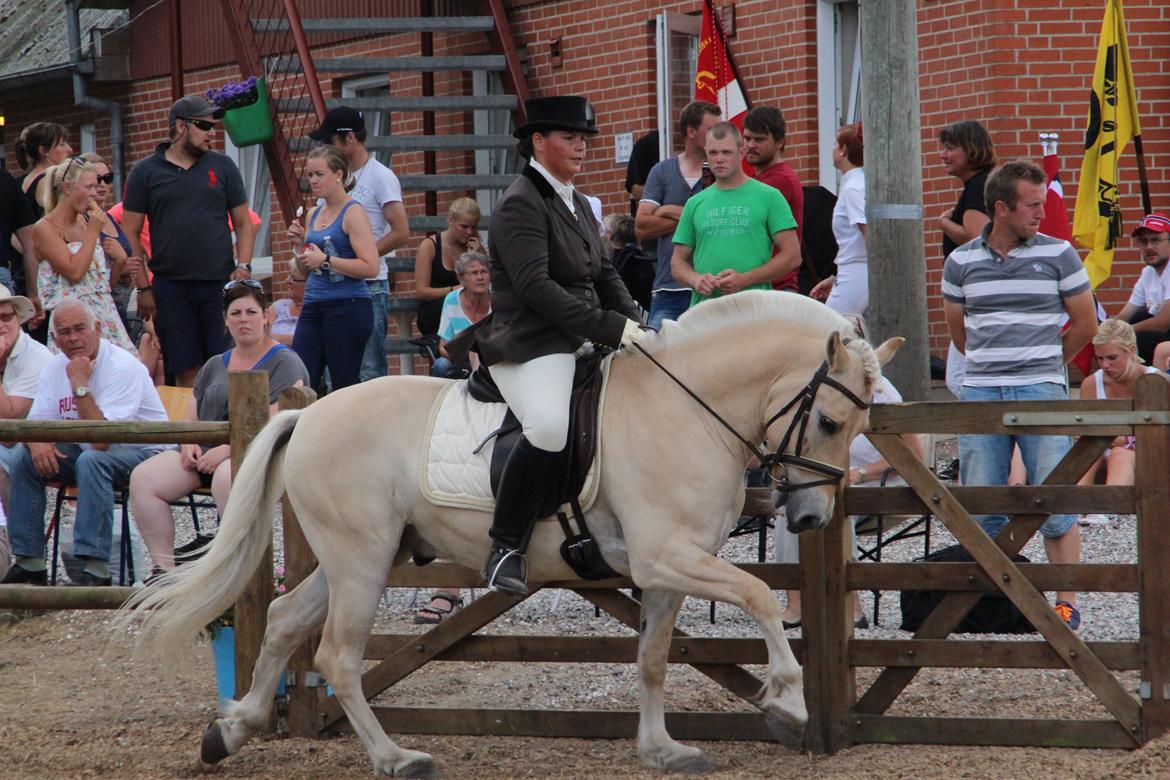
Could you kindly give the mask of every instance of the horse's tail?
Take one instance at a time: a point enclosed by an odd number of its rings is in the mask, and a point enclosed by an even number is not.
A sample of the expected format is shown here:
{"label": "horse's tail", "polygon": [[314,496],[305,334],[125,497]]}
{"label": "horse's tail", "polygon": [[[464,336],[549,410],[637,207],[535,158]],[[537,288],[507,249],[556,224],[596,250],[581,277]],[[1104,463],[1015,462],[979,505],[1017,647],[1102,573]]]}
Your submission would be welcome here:
{"label": "horse's tail", "polygon": [[[140,614],[145,612],[144,630],[164,659],[185,651],[207,625],[233,604],[258,566],[271,540],[275,504],[283,492],[283,453],[303,410],[289,410],[276,415],[260,432],[249,447],[232,486],[231,495],[214,539],[205,555],[196,561],[176,568],[157,583],[141,589],[127,601],[123,609],[136,608]],[[133,619],[128,613],[123,621]]]}

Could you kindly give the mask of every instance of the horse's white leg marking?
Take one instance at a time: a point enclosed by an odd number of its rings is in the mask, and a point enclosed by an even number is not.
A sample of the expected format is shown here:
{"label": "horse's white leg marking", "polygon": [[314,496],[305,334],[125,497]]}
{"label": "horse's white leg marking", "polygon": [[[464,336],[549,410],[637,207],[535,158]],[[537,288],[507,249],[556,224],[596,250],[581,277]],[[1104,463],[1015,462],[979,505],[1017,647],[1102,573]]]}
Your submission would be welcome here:
{"label": "horse's white leg marking", "polygon": [[687,746],[673,740],[666,730],[664,718],[664,682],[666,674],[670,640],[676,617],[684,597],[679,593],[643,590],[638,662],[641,681],[640,692],[640,716],[638,730],[638,754],[643,763],[653,769],[671,772],[702,772],[710,768],[699,749]]}
{"label": "horse's white leg marking", "polygon": [[[370,544],[363,549],[339,545],[322,548],[321,566],[329,573],[329,610],[320,646],[316,655],[316,664],[329,681],[352,726],[366,748],[374,766],[375,773],[393,776],[416,776],[429,774],[433,767],[432,757],[427,753],[400,748],[385,734],[362,691],[361,676],[364,650],[396,550],[382,551],[377,544]],[[392,544],[397,545],[397,534]]]}
{"label": "horse's white leg marking", "polygon": [[273,601],[267,613],[267,626],[261,651],[253,671],[252,685],[243,700],[227,702],[223,708],[224,717],[217,720],[215,727],[219,727],[227,753],[234,754],[251,735],[265,728],[281,672],[285,669],[292,652],[325,620],[328,604],[328,584],[319,567],[304,581],[290,592]]}
{"label": "horse's white leg marking", "polygon": [[706,600],[724,601],[740,607],[757,621],[768,649],[769,659],[767,678],[754,704],[778,722],[769,721],[774,731],[789,747],[797,747],[807,719],[801,672],[782,629],[780,608],[776,597],[763,581],[712,555],[700,547],[682,540],[675,540],[666,544],[651,557],[631,556],[634,580],[645,590],[662,589],[682,593]]}

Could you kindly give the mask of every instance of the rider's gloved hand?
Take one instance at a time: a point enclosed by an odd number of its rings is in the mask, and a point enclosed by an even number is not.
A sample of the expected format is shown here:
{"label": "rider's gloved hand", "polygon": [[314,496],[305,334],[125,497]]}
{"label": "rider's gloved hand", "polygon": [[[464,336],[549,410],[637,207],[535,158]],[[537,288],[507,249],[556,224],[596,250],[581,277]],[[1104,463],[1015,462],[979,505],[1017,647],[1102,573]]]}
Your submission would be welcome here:
{"label": "rider's gloved hand", "polygon": [[620,341],[620,347],[625,348],[635,343],[645,336],[646,331],[642,330],[641,326],[632,320],[627,320]]}

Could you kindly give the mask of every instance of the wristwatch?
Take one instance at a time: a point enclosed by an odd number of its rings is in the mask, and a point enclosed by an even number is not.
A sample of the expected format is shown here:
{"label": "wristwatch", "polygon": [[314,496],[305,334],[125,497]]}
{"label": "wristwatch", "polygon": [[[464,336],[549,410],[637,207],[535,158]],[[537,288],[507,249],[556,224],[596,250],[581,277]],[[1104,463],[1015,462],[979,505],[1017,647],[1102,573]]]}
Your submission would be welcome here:
{"label": "wristwatch", "polygon": [[326,272],[331,270],[331,259],[332,259],[330,255],[326,255],[324,260],[319,267],[320,271]]}
{"label": "wristwatch", "polygon": [[866,481],[867,475],[867,470],[863,467],[859,467],[861,468],[857,468],[857,482],[862,483]]}
{"label": "wristwatch", "polygon": [[237,269],[242,268],[250,274],[252,273],[252,267],[251,263],[237,263],[236,267]]}
{"label": "wristwatch", "polygon": [[90,390],[88,386],[83,385],[78,387],[73,390],[73,395],[76,397],[81,398],[86,396],[90,394]]}

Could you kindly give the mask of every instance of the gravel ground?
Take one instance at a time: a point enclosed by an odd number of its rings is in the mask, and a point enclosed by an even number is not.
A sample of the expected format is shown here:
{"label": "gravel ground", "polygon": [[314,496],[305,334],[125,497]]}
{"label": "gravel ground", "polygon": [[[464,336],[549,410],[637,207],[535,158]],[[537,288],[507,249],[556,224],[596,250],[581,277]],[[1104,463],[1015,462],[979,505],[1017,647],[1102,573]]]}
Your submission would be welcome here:
{"label": "gravel ground", "polygon": [[[195,647],[188,658],[168,659],[163,669],[152,659],[132,656],[124,640],[108,643],[107,614],[63,613],[18,619],[0,628],[0,667],[8,684],[0,688],[0,706],[22,715],[0,722],[0,764],[11,777],[188,777],[200,730],[212,713],[214,697],[208,650]],[[830,757],[797,756],[768,743],[704,743],[720,777],[755,777],[797,774],[813,777],[1033,777],[1038,766],[1073,777],[1170,776],[1170,742],[1157,741],[1136,752],[864,745]],[[379,705],[516,706],[544,708],[637,709],[637,675],[631,664],[435,664],[424,668],[378,698]],[[899,715],[1107,718],[1107,714],[1075,676],[1060,670],[937,670],[922,671],[890,710]],[[652,777],[639,767],[630,741],[404,737],[399,743],[434,752],[447,777]],[[224,765],[225,777],[268,777],[276,771],[289,778],[368,776],[368,764],[361,746],[351,735],[327,741],[267,740],[254,743]],[[497,634],[632,635],[626,628],[572,592],[541,591],[484,630]],[[1134,594],[1081,594],[1082,637],[1088,640],[1134,640],[1139,632],[1137,602]],[[752,708],[688,667],[672,666],[667,683],[668,707],[679,710],[748,711]],[[720,604],[713,624],[706,601],[687,599],[678,626],[697,637],[757,637],[756,624],[735,607]],[[1135,518],[1121,515],[1105,526],[1082,529],[1083,561],[1098,563],[1135,561]],[[422,632],[410,622],[411,590],[388,589],[377,619],[377,630],[399,633]],[[887,592],[881,600],[881,624],[857,633],[860,638],[903,638],[897,594]],[[731,561],[756,561],[756,537],[733,539],[722,554]],[[921,539],[887,547],[885,561],[908,561],[922,556]],[[937,521],[931,543],[932,550],[954,542]],[[1046,560],[1038,538],[1022,551],[1033,561]],[[857,670],[859,691],[876,675],[876,669]],[[1120,673],[1127,690],[1137,690],[1137,673]],[[873,595],[862,593],[863,607],[872,618]],[[189,517],[183,509],[179,528],[189,528]]]}

